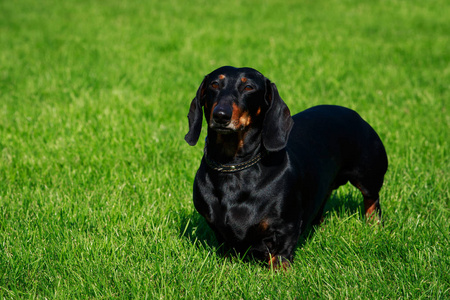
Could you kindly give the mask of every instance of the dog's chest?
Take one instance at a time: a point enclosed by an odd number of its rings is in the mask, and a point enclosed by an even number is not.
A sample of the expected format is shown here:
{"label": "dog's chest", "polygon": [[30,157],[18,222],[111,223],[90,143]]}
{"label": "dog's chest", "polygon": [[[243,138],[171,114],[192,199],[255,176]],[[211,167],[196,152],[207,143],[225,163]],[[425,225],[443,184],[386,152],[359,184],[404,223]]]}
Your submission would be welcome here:
{"label": "dog's chest", "polygon": [[215,197],[209,199],[210,211],[210,221],[226,240],[235,242],[263,237],[270,233],[270,213],[269,206],[263,204],[265,199],[258,197],[258,193],[252,193],[250,190],[242,189],[241,190],[232,192],[224,190],[220,191],[215,191]]}
{"label": "dog's chest", "polygon": [[194,186],[194,203],[197,210],[206,220],[216,233],[229,243],[234,245],[239,244],[256,243],[274,234],[285,222],[280,216],[283,209],[287,209],[286,205],[289,189],[284,188],[280,181],[273,178],[281,178],[277,172],[271,172],[269,176],[262,176],[262,174],[250,169],[231,174],[226,174],[215,172],[208,172],[201,168],[197,174]]}

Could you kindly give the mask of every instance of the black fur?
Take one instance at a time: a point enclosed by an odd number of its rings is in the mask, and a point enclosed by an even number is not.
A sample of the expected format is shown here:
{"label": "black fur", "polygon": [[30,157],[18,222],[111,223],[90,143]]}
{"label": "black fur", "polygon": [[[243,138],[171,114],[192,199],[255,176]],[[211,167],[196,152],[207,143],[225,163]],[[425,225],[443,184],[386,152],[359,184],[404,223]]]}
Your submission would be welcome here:
{"label": "black fur", "polygon": [[322,215],[324,205],[332,190],[349,181],[363,193],[367,216],[376,211],[380,217],[379,194],[388,163],[385,149],[376,132],[355,112],[344,107],[327,105],[313,107],[291,117],[289,109],[279,95],[276,86],[256,70],[249,68],[222,67],[207,75],[200,86],[190,108],[189,115],[189,131],[185,139],[191,145],[196,145],[202,126],[203,106],[208,128],[205,154],[196,175],[193,194],[195,207],[214,231],[219,242],[240,252],[250,251],[254,256],[279,266],[279,262],[291,261],[299,235],[308,225],[318,223]]}

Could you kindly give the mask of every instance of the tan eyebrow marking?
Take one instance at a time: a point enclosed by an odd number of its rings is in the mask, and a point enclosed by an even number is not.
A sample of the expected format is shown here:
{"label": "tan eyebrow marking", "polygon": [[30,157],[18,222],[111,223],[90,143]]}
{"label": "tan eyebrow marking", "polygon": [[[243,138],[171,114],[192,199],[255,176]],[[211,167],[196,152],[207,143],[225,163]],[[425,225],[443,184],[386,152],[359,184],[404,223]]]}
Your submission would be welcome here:
{"label": "tan eyebrow marking", "polygon": [[221,80],[225,78],[225,75],[221,74],[220,76],[219,74],[219,79],[221,79]]}
{"label": "tan eyebrow marking", "polygon": [[245,83],[245,81],[246,83],[248,79],[246,77],[242,77],[241,80],[241,82]]}

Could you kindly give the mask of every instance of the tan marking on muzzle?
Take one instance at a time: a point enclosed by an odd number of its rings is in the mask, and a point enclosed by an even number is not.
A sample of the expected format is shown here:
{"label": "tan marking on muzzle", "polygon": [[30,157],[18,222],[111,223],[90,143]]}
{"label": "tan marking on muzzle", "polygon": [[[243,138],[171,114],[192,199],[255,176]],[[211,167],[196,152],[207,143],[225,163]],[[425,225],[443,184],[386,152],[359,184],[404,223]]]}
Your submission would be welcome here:
{"label": "tan marking on muzzle", "polygon": [[210,114],[209,118],[209,122],[210,124],[208,125],[211,125],[211,123],[213,119],[213,112],[215,108],[218,104],[217,102],[213,104],[211,109],[209,113]]}
{"label": "tan marking on muzzle", "polygon": [[247,127],[249,126],[251,122],[251,118],[248,112],[244,112],[241,116],[239,120],[240,122],[241,127]]}
{"label": "tan marking on muzzle", "polygon": [[242,129],[250,125],[251,121],[251,117],[247,111],[242,111],[239,107],[239,106],[234,103],[232,105],[233,109],[231,123],[230,125],[233,126],[234,131],[235,130]]}

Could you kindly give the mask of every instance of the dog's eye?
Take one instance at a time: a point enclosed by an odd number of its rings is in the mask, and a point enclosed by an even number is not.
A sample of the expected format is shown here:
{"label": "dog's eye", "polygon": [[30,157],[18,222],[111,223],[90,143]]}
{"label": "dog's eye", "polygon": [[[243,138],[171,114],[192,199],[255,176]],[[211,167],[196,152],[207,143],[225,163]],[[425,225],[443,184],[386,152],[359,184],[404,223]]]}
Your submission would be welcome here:
{"label": "dog's eye", "polygon": [[213,82],[212,81],[211,86],[213,89],[218,89],[219,87],[219,83],[217,82]]}
{"label": "dog's eye", "polygon": [[246,91],[250,91],[254,89],[253,86],[249,85],[248,85],[244,87],[245,92]]}

